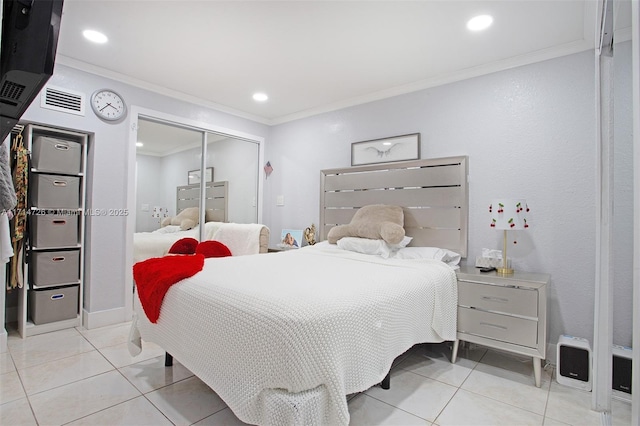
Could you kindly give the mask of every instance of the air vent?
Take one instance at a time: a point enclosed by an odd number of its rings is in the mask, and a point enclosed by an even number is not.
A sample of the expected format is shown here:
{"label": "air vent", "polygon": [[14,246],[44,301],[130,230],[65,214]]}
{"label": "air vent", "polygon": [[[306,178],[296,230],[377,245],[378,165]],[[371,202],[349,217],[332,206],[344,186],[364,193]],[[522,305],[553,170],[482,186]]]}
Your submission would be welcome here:
{"label": "air vent", "polygon": [[82,93],[52,86],[47,86],[42,93],[41,100],[41,107],[43,108],[84,116],[85,114],[85,95]]}
{"label": "air vent", "polygon": [[22,85],[6,80],[2,85],[0,92],[0,97],[5,101],[13,101],[17,102],[20,98],[22,94],[26,87]]}

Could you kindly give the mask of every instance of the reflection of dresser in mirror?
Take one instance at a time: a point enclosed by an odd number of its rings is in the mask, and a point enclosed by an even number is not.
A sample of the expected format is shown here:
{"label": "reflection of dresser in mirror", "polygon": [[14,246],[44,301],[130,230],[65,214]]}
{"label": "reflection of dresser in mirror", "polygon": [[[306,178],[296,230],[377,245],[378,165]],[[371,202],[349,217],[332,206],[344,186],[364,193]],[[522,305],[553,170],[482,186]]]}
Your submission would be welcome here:
{"label": "reflection of dresser in mirror", "polygon": [[[153,119],[139,118],[138,123],[138,147],[136,151],[136,232],[150,232],[159,228],[163,218],[174,216],[178,213],[176,203],[176,188],[189,185],[189,171],[200,170],[202,166],[202,155],[205,150],[205,168],[212,170],[210,179],[206,173],[208,183],[224,181],[228,182],[227,195],[226,221],[240,223],[258,223],[259,146],[256,142],[190,128],[175,123],[163,122]],[[199,184],[196,185],[194,191],[199,191]],[[205,149],[203,139],[207,141]]]}

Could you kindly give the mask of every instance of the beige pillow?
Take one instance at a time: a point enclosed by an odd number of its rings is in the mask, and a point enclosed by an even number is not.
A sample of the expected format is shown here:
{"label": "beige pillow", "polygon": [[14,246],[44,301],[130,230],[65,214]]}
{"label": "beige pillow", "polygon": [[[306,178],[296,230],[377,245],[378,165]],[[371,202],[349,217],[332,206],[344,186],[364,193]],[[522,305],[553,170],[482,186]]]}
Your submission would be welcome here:
{"label": "beige pillow", "polygon": [[340,239],[346,237],[357,237],[373,239],[381,239],[390,244],[399,244],[403,239],[405,235],[404,224],[404,217],[402,208],[398,206],[380,205],[369,205],[361,208],[357,211],[348,225],[342,225],[336,226],[330,229],[327,236],[329,243],[335,244]]}

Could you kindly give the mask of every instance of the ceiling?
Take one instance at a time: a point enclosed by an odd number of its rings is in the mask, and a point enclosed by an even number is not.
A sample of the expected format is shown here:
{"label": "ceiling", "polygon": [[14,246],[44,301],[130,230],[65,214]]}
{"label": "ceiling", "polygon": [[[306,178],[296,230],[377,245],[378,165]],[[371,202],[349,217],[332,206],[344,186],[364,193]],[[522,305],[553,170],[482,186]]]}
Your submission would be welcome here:
{"label": "ceiling", "polygon": [[[460,0],[422,1],[293,1],[88,0],[65,0],[56,61],[61,63],[171,96],[212,107],[267,124],[276,124],[324,112],[426,88],[495,71],[590,49],[595,45],[596,1],[540,0],[464,1]],[[630,0],[615,3],[616,40],[630,36]],[[495,20],[486,31],[472,33],[466,29],[466,21],[477,14],[491,14]],[[109,43],[98,45],[85,40],[81,34],[84,29],[100,30],[109,37]],[[269,100],[260,104],[251,98],[257,90],[269,94]]]}

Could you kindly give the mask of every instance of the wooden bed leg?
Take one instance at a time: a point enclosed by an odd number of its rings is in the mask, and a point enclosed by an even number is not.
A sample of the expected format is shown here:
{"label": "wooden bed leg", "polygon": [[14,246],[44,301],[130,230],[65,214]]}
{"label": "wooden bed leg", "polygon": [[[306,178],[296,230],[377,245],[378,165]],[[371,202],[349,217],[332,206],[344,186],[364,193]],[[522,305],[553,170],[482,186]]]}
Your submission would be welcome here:
{"label": "wooden bed leg", "polygon": [[385,377],[381,383],[381,388],[386,390],[390,389],[390,370],[389,372]]}
{"label": "wooden bed leg", "polygon": [[165,366],[168,367],[173,365],[173,359],[172,355],[167,352],[165,354]]}

